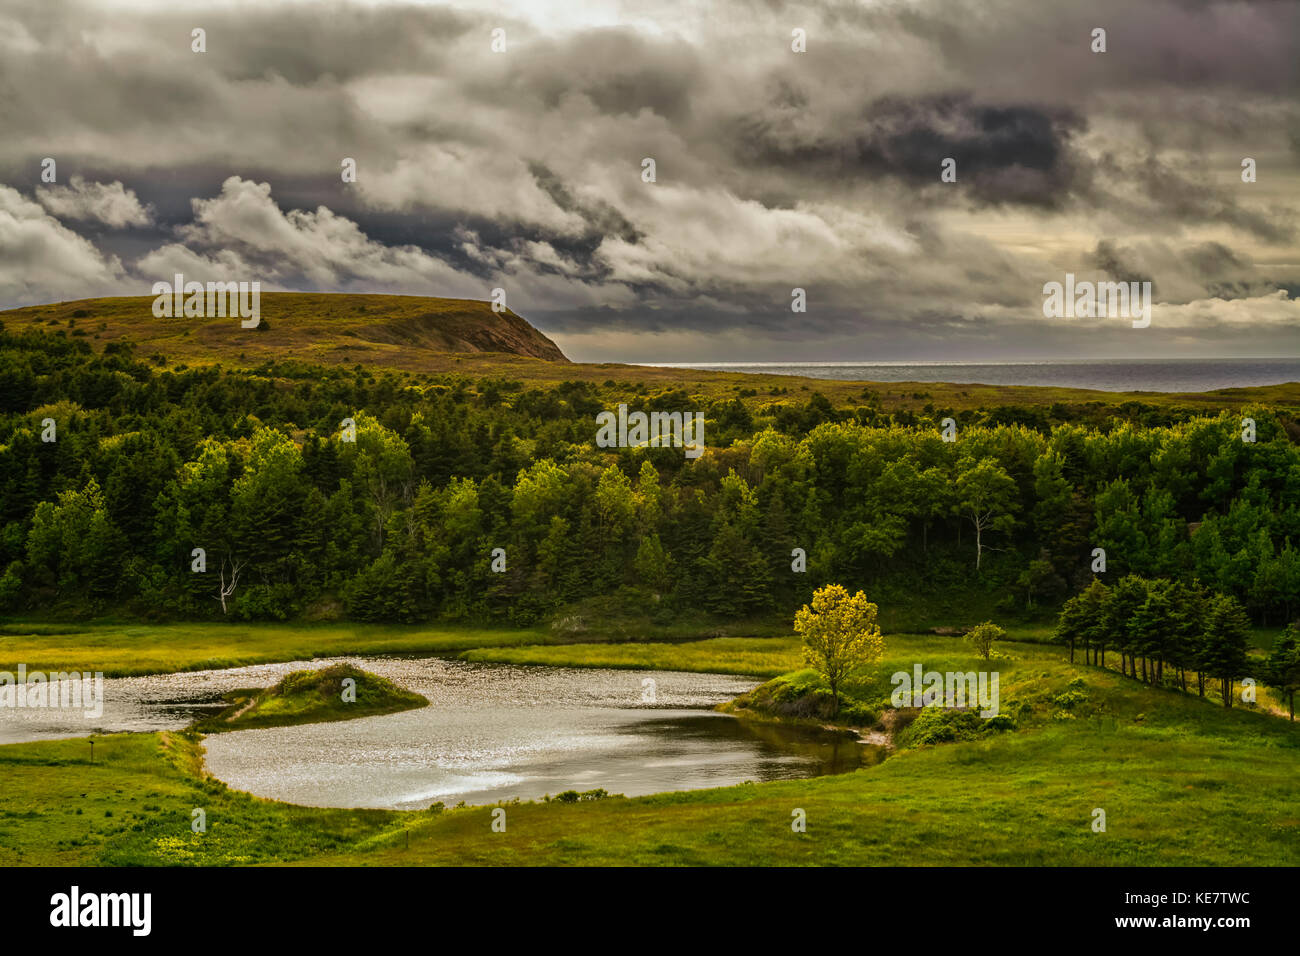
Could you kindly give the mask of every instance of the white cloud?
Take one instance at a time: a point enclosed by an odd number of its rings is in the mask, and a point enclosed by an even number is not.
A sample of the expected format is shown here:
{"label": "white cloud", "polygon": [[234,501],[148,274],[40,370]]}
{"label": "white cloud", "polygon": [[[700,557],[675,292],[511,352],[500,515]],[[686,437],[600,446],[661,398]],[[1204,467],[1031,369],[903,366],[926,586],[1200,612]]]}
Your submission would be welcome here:
{"label": "white cloud", "polygon": [[354,222],[321,205],[315,212],[296,210],[282,211],[272,198],[270,185],[236,177],[227,178],[218,197],[192,200],[195,220],[179,230],[182,243],[167,245],[143,257],[136,266],[141,274],[165,276],[179,269],[199,281],[207,281],[204,274],[229,280],[258,281],[290,287],[401,292],[459,297],[488,297],[482,282],[459,272],[447,264],[413,246],[388,246],[366,236]]}
{"label": "white cloud", "polygon": [[1300,299],[1291,299],[1286,290],[1278,290],[1272,294],[1258,297],[1227,300],[1219,298],[1202,299],[1182,304],[1157,303],[1152,310],[1152,324],[1172,328],[1203,328],[1215,326],[1237,326],[1246,335],[1253,326],[1267,327],[1294,326],[1300,332]]}
{"label": "white cloud", "polygon": [[148,226],[152,221],[152,210],[142,206],[134,192],[125,188],[121,182],[104,183],[90,182],[75,174],[68,185],[41,186],[36,191],[36,198],[49,213],[62,219],[93,220],[118,229],[128,226]]}
{"label": "white cloud", "polygon": [[116,257],[104,255],[91,243],[67,228],[13,188],[0,185],[0,300],[14,305],[123,293],[129,291],[121,264]]}
{"label": "white cloud", "polygon": [[357,186],[365,203],[377,209],[405,211],[420,207],[449,210],[459,215],[537,226],[565,235],[578,235],[586,224],[580,215],[562,210],[540,186],[522,159],[490,147],[454,145],[428,146],[399,159],[388,168],[359,170]]}

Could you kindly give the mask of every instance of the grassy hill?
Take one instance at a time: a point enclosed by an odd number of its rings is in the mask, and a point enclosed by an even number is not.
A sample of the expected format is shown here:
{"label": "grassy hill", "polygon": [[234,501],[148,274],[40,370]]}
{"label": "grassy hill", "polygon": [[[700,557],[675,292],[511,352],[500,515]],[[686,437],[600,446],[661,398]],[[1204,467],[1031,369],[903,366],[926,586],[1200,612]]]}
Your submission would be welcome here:
{"label": "grassy hill", "polygon": [[620,400],[677,388],[703,400],[738,398],[753,409],[771,403],[802,403],[818,391],[838,406],[872,405],[886,411],[922,412],[927,405],[964,410],[1016,405],[1043,407],[1058,404],[1113,409],[1135,402],[1154,407],[1189,409],[1209,414],[1260,404],[1300,412],[1300,383],[1196,393],[1106,392],[1075,388],[987,385],[962,383],[829,381],[790,376],[643,366],[615,363],[571,363],[554,343],[513,312],[495,314],[484,301],[411,296],[298,293],[266,293],[261,296],[262,326],[246,331],[232,318],[154,318],[150,296],[86,299],[0,311],[0,324],[10,331],[36,330],[85,339],[99,352],[112,343],[132,343],[137,356],[167,367],[221,365],[227,368],[257,368],[269,362],[295,361],[323,366],[361,366],[429,376],[450,374],[468,379],[510,379],[537,387],[581,380],[606,387]]}
{"label": "grassy hill", "polygon": [[97,298],[0,311],[0,319],[10,331],[35,328],[86,337],[98,349],[114,341],[134,342],[140,356],[162,355],[171,363],[243,365],[252,367],[267,361],[291,359],[323,365],[360,364],[423,371],[431,354],[464,353],[500,353],[567,364],[568,360],[554,343],[513,312],[494,313],[487,301],[395,295],[300,293],[263,293],[260,298],[261,324],[255,329],[242,329],[238,318],[154,317],[151,296]]}

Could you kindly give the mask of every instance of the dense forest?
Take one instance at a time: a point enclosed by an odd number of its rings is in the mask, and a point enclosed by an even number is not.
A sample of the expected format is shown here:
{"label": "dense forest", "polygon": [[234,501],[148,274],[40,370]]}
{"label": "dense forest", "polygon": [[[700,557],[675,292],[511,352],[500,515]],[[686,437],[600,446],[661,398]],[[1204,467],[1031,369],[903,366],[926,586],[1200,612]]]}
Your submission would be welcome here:
{"label": "dense forest", "polygon": [[[279,619],[340,616],[367,621],[477,620],[542,621],[585,599],[603,595],[665,622],[687,611],[730,618],[791,614],[820,585],[835,581],[876,596],[968,591],[1000,595],[1004,611],[1055,608],[1090,582],[1102,548],[1107,582],[1132,574],[1202,586],[1236,598],[1260,624],[1280,624],[1300,613],[1300,449],[1288,433],[1295,423],[1264,407],[1209,418],[1193,410],[1063,406],[884,412],[867,389],[858,404],[839,408],[815,392],[804,400],[779,387],[704,400],[677,389],[653,393],[631,381],[532,387],[519,382],[277,363],[252,370],[174,367],[115,344],[98,353],[76,336],[0,332],[0,611],[76,616],[111,612],[157,618]],[[704,411],[708,452],[692,462],[677,448],[597,449],[595,416],[620,402],[645,411]],[[1243,416],[1255,419],[1255,442],[1243,440]],[[943,440],[943,418],[956,419],[955,441]]]}

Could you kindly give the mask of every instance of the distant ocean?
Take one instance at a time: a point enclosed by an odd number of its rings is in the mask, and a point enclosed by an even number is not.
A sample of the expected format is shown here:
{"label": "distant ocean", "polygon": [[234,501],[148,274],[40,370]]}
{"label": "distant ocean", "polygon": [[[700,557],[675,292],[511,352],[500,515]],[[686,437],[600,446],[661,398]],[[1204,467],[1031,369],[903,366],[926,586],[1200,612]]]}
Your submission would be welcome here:
{"label": "distant ocean", "polygon": [[1227,388],[1258,386],[1300,381],[1300,358],[1270,359],[1197,359],[1019,362],[985,364],[965,363],[927,364],[899,363],[875,364],[843,363],[653,363],[658,366],[796,376],[822,379],[885,382],[922,382],[968,384],[1047,386],[1069,387],[1109,391],[1198,392]]}

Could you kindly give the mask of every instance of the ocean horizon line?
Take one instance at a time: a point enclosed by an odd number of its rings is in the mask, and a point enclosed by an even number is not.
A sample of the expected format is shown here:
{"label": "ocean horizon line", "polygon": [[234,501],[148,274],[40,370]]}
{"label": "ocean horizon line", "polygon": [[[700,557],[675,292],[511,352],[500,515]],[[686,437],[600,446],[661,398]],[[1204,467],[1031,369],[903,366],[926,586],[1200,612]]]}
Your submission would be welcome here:
{"label": "ocean horizon line", "polygon": [[1290,363],[1300,361],[1300,355],[1290,356],[1255,356],[1187,358],[1183,357],[1056,359],[996,360],[976,361],[905,360],[843,361],[721,361],[683,362],[635,361],[628,364],[667,368],[774,367],[840,367],[979,366],[1080,365],[1107,363],[1142,364],[1155,363],[1210,363],[1263,362]]}

